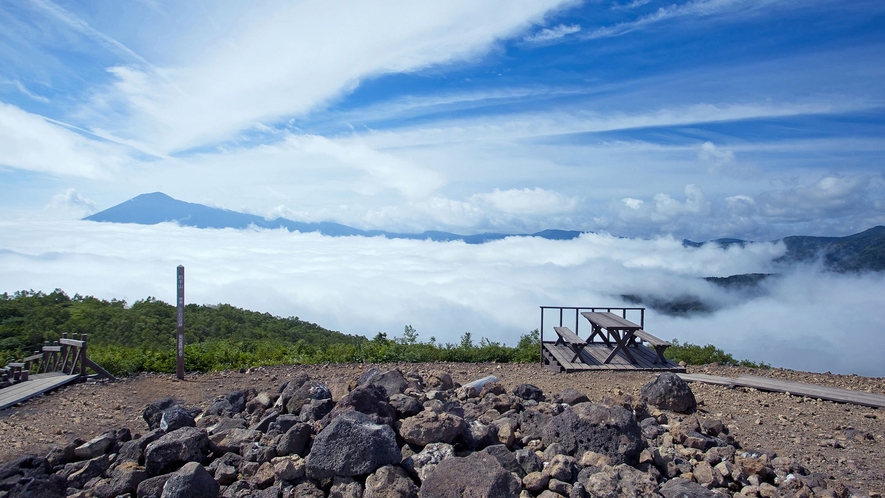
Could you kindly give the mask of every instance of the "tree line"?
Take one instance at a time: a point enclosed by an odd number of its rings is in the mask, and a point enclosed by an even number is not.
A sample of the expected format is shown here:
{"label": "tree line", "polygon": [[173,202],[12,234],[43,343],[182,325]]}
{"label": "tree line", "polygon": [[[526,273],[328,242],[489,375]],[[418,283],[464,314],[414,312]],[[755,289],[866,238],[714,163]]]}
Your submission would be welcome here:
{"label": "tree line", "polygon": [[[537,330],[523,335],[515,348],[483,338],[475,342],[470,332],[465,332],[458,343],[439,343],[432,337],[426,341],[419,340],[417,330],[405,325],[402,336],[389,338],[387,332],[380,332],[372,339],[330,330],[295,317],[283,317],[242,309],[228,304],[208,305],[188,304],[186,308],[185,347],[186,370],[191,371],[207,371],[275,364],[306,364],[344,362],[426,362],[437,361],[480,362],[538,361],[540,345]],[[71,335],[88,334],[89,357],[115,375],[131,375],[142,371],[175,372],[175,345],[176,307],[150,296],[130,304],[123,300],[105,300],[78,294],[71,297],[59,288],[49,293],[31,290],[0,294],[0,364],[5,364],[39,349],[45,342],[58,340],[63,332]]]}

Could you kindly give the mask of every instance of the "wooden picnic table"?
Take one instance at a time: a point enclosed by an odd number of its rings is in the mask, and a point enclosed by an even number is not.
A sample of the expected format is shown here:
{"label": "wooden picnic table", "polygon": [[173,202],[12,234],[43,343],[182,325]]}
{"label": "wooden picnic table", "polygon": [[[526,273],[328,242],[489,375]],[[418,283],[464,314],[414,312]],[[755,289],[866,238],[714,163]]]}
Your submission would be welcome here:
{"label": "wooden picnic table", "polygon": [[598,335],[603,342],[612,348],[612,340],[615,344],[611,352],[603,362],[605,364],[609,363],[621,350],[631,363],[636,364],[637,362],[627,346],[633,342],[635,332],[641,329],[641,326],[615,314],[608,312],[582,312],[581,315],[585,317],[592,325],[592,332],[586,342],[593,342],[594,337]]}

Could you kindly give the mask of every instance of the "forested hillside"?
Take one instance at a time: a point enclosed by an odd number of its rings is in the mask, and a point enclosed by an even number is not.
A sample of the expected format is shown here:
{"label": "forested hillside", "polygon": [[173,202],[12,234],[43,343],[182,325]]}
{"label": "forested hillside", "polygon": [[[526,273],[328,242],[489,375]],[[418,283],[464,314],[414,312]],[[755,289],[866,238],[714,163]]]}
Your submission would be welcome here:
{"label": "forested hillside", "polygon": [[[151,297],[130,304],[122,300],[104,300],[76,294],[71,298],[60,289],[49,293],[29,291],[0,294],[0,363],[23,356],[37,349],[46,341],[58,340],[62,333],[75,334],[89,334],[90,356],[103,358],[112,370],[123,371],[149,369],[165,370],[165,364],[174,360],[171,355],[175,345],[176,307]],[[225,304],[214,306],[190,304],[186,308],[186,328],[185,341],[191,351],[213,352],[226,365],[232,366],[248,355],[264,356],[269,360],[281,360],[280,355],[293,350],[310,353],[317,349],[326,349],[333,344],[356,346],[367,341],[366,337],[342,334],[293,317],[283,318],[238,308]],[[188,365],[201,370],[204,365]],[[116,363],[129,363],[128,367]]]}
{"label": "forested hillside", "polygon": [[[192,304],[186,306],[185,325],[185,350],[186,370],[204,371],[290,363],[426,361],[538,361],[539,344],[537,331],[523,335],[516,347],[509,347],[483,338],[476,344],[469,332],[465,332],[458,343],[438,344],[433,336],[426,342],[419,341],[417,330],[405,325],[402,337],[390,338],[380,331],[371,341],[362,336],[342,334],[293,317],[283,318],[221,304],[213,306]],[[46,341],[58,340],[62,333],[89,335],[89,357],[116,375],[127,375],[143,371],[175,372],[175,307],[151,297],[129,304],[122,300],[104,300],[76,294],[71,298],[60,289],[48,293],[28,291],[0,294],[0,364],[25,356],[38,349]]]}

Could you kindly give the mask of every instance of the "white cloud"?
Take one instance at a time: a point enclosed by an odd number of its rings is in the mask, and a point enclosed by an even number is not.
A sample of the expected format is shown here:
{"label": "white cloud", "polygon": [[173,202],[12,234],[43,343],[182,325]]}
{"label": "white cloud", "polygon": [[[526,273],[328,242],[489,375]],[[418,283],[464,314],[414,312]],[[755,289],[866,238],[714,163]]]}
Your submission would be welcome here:
{"label": "white cloud", "polygon": [[[722,347],[738,356],[785,367],[885,375],[879,356],[885,342],[879,331],[885,324],[874,303],[884,282],[882,276],[821,275],[811,270],[789,273],[770,287],[770,297],[747,302],[698,278],[770,270],[767,261],[783,253],[783,245],[761,244],[723,249],[712,246],[688,249],[672,237],[644,240],[589,234],[568,242],[530,238],[513,238],[481,245],[353,237],[333,238],[275,230],[202,230],[171,225],[139,226],[72,221],[66,222],[0,221],[0,292],[61,288],[68,292],[134,301],[151,295],[171,303],[175,297],[174,270],[179,263],[187,268],[188,302],[212,304],[221,302],[282,316],[297,316],[336,330],[370,336],[382,330],[396,335],[406,323],[415,326],[421,335],[455,343],[464,331],[513,345],[525,332],[538,327],[538,305],[589,306],[625,305],[618,296],[623,293],[669,295],[686,292],[728,306],[711,316],[682,319],[667,318],[652,311],[647,314],[647,329],[660,337]],[[804,357],[794,354],[795,348],[769,346],[780,339],[812,347],[821,336],[827,341]],[[843,341],[833,335],[843,317],[851,317],[852,341]]]}
{"label": "white cloud", "polygon": [[577,200],[566,198],[556,192],[535,187],[533,190],[528,188],[503,190],[497,189],[488,193],[473,194],[473,200],[488,204],[495,209],[504,213],[515,214],[544,215],[572,211],[577,205]]}
{"label": "white cloud", "polygon": [[717,147],[711,142],[706,142],[702,144],[698,153],[698,158],[702,160],[720,164],[726,163],[730,163],[734,161],[734,153],[732,150],[722,149]]}
{"label": "white cloud", "polygon": [[756,202],[754,198],[746,195],[736,195],[725,198],[725,201],[728,211],[734,215],[750,215],[755,214],[756,206]]}
{"label": "white cloud", "polygon": [[[323,4],[292,4],[279,1],[250,6],[248,13],[226,12],[233,17],[221,21],[230,28],[207,39],[180,37],[187,45],[175,47],[180,59],[176,65],[153,70],[132,67],[114,68],[115,84],[96,93],[94,108],[82,112],[100,123],[96,126],[126,138],[138,137],[152,147],[165,151],[180,150],[230,138],[237,131],[286,117],[303,115],[354,89],[361,79],[387,73],[405,72],[473,57],[488,51],[499,40],[518,34],[562,2],[527,0],[519,2],[447,2],[436,4],[416,4],[408,1],[351,5],[342,11]],[[103,102],[110,101],[130,114],[121,122],[118,115],[102,121]]]}
{"label": "white cloud", "polygon": [[883,180],[865,175],[829,175],[809,184],[801,184],[785,189],[764,192],[758,195],[757,199],[761,213],[774,219],[798,221],[805,221],[820,217],[836,217],[853,212],[867,211],[858,207],[871,203],[869,188],[876,183],[881,184]]}
{"label": "white cloud", "polygon": [[641,209],[644,203],[642,200],[633,198],[625,198],[621,200],[627,207],[633,210],[637,210]]}
{"label": "white cloud", "polygon": [[45,208],[48,211],[64,213],[68,218],[79,219],[97,212],[95,202],[83,197],[73,188],[68,188],[63,192],[56,194]]}
{"label": "white cloud", "polygon": [[774,4],[790,4],[781,0],[765,0],[761,1],[747,0],[694,0],[680,4],[670,4],[635,20],[595,29],[587,33],[586,37],[592,39],[620,36],[670,19],[692,17],[702,18],[719,17],[730,21],[740,16],[751,15]]}
{"label": "white cloud", "polygon": [[552,28],[545,28],[534,34],[524,37],[523,41],[530,43],[541,43],[561,39],[569,35],[577,33],[581,31],[581,26],[576,24],[570,25],[561,24]]}
{"label": "white cloud", "polygon": [[122,165],[126,160],[125,153],[118,146],[103,143],[83,136],[37,115],[29,113],[17,107],[0,102],[0,164],[13,168],[70,177],[98,178],[107,175]]}
{"label": "white cloud", "polygon": [[385,188],[393,188],[406,198],[423,197],[431,193],[443,184],[443,179],[440,174],[427,170],[399,156],[375,150],[358,137],[342,140],[333,140],[313,135],[290,135],[286,140],[287,146],[310,155],[329,157],[340,165],[365,172],[371,178],[371,182],[360,180],[352,185],[355,190],[366,195],[373,195]]}
{"label": "white cloud", "polygon": [[624,206],[619,210],[622,218],[628,220],[651,221],[657,223],[666,223],[684,216],[694,217],[707,215],[710,211],[712,205],[706,198],[701,188],[694,184],[689,184],[684,187],[685,201],[680,201],[663,192],[653,195],[653,203],[647,203],[639,199],[628,198],[622,199],[619,205]]}
{"label": "white cloud", "polygon": [[694,215],[702,215],[708,213],[710,209],[710,202],[706,200],[702,189],[698,186],[694,184],[685,185],[684,193],[686,198],[683,203],[665,194],[661,193],[654,196],[655,203],[655,207],[652,219],[658,221],[664,221],[669,220],[675,217],[687,214]]}
{"label": "white cloud", "polygon": [[31,0],[30,4],[42,10],[64,25],[68,28],[80,33],[94,40],[100,44],[106,49],[128,60],[134,61],[144,65],[150,67],[149,63],[139,55],[115,39],[95,29],[87,22],[73,13],[65,9],[49,0]]}
{"label": "white cloud", "polygon": [[35,101],[46,104],[50,102],[48,98],[34,93],[28,90],[20,81],[17,80],[11,83],[23,94]]}

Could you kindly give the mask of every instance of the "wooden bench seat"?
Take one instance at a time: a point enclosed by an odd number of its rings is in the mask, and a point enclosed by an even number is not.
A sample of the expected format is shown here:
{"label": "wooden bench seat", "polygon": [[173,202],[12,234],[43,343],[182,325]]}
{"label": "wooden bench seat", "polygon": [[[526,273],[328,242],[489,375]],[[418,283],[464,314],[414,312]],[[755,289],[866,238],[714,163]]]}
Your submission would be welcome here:
{"label": "wooden bench seat", "polygon": [[651,345],[654,349],[657,355],[657,359],[653,363],[666,363],[667,361],[663,355],[667,348],[673,345],[669,342],[661,339],[641,329],[634,331],[633,336]]}
{"label": "wooden bench seat", "polygon": [[559,337],[557,341],[558,344],[566,344],[571,347],[575,354],[571,361],[574,362],[579,356],[581,351],[588,344],[567,327],[554,327],[554,331],[558,334]]}

